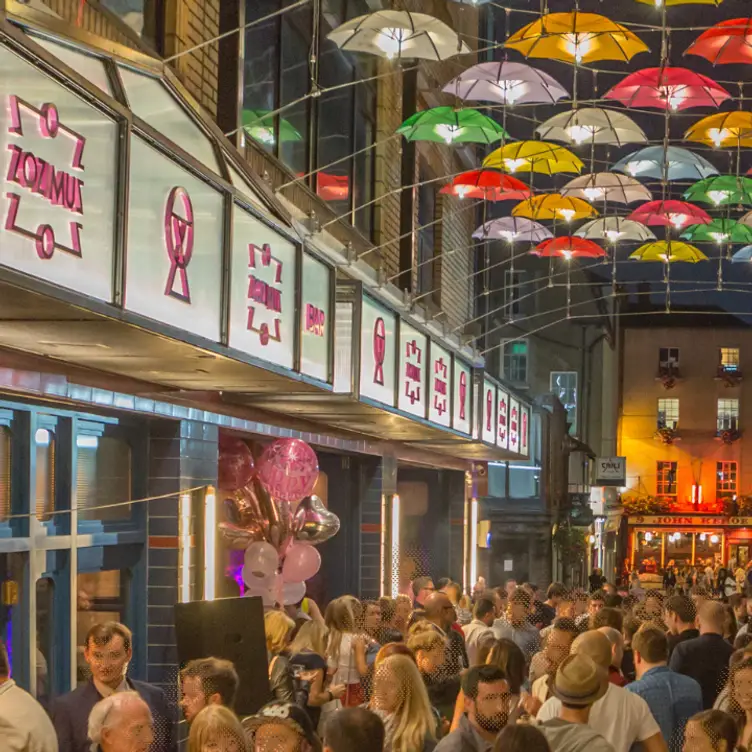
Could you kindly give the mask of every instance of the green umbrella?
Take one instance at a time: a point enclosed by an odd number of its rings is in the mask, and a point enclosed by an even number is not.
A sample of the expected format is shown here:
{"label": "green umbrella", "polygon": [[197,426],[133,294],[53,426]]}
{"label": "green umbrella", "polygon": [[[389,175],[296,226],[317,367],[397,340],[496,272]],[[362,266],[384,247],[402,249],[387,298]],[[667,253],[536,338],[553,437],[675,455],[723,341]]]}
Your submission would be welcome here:
{"label": "green umbrella", "polygon": [[[242,114],[243,129],[255,140],[267,145],[275,143],[275,124],[274,115],[268,110],[243,109]],[[285,118],[278,117],[279,137],[280,142],[299,141],[303,138],[298,130]]]}
{"label": "green umbrella", "polygon": [[752,243],[752,228],[729,219],[714,219],[711,223],[704,225],[695,225],[688,227],[686,231],[681,234],[681,238],[696,242],[701,241],[715,242],[720,244],[725,243]]}
{"label": "green umbrella", "polygon": [[740,204],[752,206],[752,179],[742,176],[728,175],[710,176],[699,181],[690,187],[684,194],[684,199],[701,203],[716,205]]}
{"label": "green umbrella", "polygon": [[443,143],[493,143],[509,137],[504,128],[492,119],[472,108],[458,109],[448,106],[441,106],[418,112],[406,120],[396,131],[410,141],[422,140]]}

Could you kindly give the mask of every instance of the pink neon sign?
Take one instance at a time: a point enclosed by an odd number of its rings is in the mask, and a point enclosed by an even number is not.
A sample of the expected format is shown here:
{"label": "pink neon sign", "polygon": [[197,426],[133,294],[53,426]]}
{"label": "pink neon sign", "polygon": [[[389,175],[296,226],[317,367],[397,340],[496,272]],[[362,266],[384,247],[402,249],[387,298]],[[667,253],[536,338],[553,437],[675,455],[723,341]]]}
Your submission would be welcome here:
{"label": "pink neon sign", "polygon": [[384,318],[378,317],[374,324],[373,339],[374,372],[373,379],[373,383],[384,386],[384,365],[386,354],[386,332]]}
{"label": "pink neon sign", "polygon": [[[283,262],[273,256],[271,246],[267,243],[260,247],[251,243],[248,247],[249,259],[248,268],[253,270],[249,277],[247,300],[248,307],[247,330],[258,334],[261,346],[267,346],[270,341],[281,342],[282,286]],[[270,321],[258,321],[266,315],[270,317]]]}
{"label": "pink neon sign", "polygon": [[442,417],[448,408],[448,365],[442,356],[434,361],[433,386],[434,395],[433,406],[438,415]]}
{"label": "pink neon sign", "polygon": [[171,296],[190,304],[191,300],[187,272],[187,268],[193,254],[194,238],[194,215],[192,203],[188,192],[180,186],[175,186],[170,191],[165,205],[164,220],[164,235],[165,245],[170,262],[170,266],[164,292],[165,296]]}
{"label": "pink neon sign", "polygon": [[422,362],[422,348],[418,345],[417,341],[414,339],[406,343],[405,362],[405,396],[410,400],[410,404],[413,405],[421,400]]}
{"label": "pink neon sign", "polygon": [[505,396],[500,394],[498,404],[499,413],[498,418],[498,434],[500,443],[506,444],[507,438],[507,401]]}
{"label": "pink neon sign", "polygon": [[460,371],[458,395],[459,399],[459,416],[460,420],[466,420],[466,409],[467,387],[467,375],[465,371]]}
{"label": "pink neon sign", "polygon": [[[51,103],[45,103],[39,109],[15,95],[9,95],[8,102],[10,119],[9,134],[15,137],[25,137],[23,112],[35,118],[41,138],[54,140],[61,134],[73,141],[73,151],[68,169],[60,169],[41,157],[17,144],[8,144],[10,155],[6,181],[46,200],[50,206],[60,207],[79,217],[83,216],[82,188],[85,182],[71,171],[85,172],[82,160],[86,141],[84,137],[61,123],[57,107]],[[42,222],[36,229],[29,229],[19,224],[18,216],[22,205],[23,194],[14,190],[5,194],[10,202],[4,225],[6,230],[34,241],[37,254],[40,259],[50,260],[56,249],[82,258],[81,236],[82,224],[78,219],[68,222],[69,241],[67,245],[59,241],[51,224]]]}

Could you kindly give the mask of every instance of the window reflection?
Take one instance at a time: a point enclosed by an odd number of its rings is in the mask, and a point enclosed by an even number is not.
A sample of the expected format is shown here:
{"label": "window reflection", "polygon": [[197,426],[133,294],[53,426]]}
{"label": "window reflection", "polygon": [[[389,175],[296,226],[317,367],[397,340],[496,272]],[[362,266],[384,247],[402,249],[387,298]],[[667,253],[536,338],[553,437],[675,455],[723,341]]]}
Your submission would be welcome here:
{"label": "window reflection", "polygon": [[0,637],[5,645],[8,655],[11,671],[11,675],[20,680],[22,674],[24,626],[22,620],[24,618],[21,606],[24,554],[16,553],[0,554]]}
{"label": "window reflection", "polygon": [[145,41],[149,43],[152,47],[156,48],[156,42],[155,25],[158,0],[100,0],[102,5],[117,16],[128,26]]}
{"label": "window reflection", "polygon": [[0,426],[0,521],[6,520],[10,513],[11,483],[11,436],[10,429],[5,426]]}
{"label": "window reflection", "polygon": [[47,709],[52,698],[52,687],[51,678],[54,674],[54,662],[55,658],[54,643],[53,599],[54,593],[54,582],[50,579],[44,578],[37,581],[36,586],[36,622],[37,638],[36,661],[36,688],[37,700]]}
{"label": "window reflection", "polygon": [[127,519],[130,515],[131,505],[110,507],[110,505],[131,500],[131,449],[126,441],[114,437],[79,434],[77,438],[77,500],[80,520],[94,520],[109,521]]}
{"label": "window reflection", "polygon": [[38,521],[46,521],[52,519],[52,513],[54,509],[54,497],[55,477],[54,470],[55,440],[54,435],[51,431],[42,428],[37,430],[35,436],[36,458],[36,513]]}

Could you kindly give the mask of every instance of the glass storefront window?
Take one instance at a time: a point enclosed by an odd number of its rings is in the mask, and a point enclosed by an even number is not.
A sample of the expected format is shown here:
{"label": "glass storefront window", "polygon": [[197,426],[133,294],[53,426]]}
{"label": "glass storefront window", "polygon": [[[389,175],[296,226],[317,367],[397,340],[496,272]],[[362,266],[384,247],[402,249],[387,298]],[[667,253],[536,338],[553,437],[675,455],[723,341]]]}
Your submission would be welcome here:
{"label": "glass storefront window", "polygon": [[159,0],[100,0],[101,4],[108,10],[114,14],[140,37],[152,47],[156,49],[156,27],[157,13],[162,6]]}
{"label": "glass storefront window", "polygon": [[97,572],[79,573],[77,579],[78,594],[77,599],[77,674],[78,686],[87,681],[90,675],[88,667],[84,659],[85,638],[89,630],[97,624],[109,621],[124,622],[126,595],[121,570],[107,570]]}
{"label": "glass storefront window", "polygon": [[47,429],[41,428],[36,431],[35,437],[36,457],[36,513],[38,521],[46,521],[52,519],[52,514],[54,510],[55,484],[54,459],[55,455],[55,435]]}
{"label": "glass storefront window", "polygon": [[53,699],[52,692],[56,653],[54,646],[54,622],[53,618],[54,584],[51,579],[45,578],[38,580],[36,584],[36,625],[37,635],[36,658],[36,698],[45,708],[49,708],[49,703]]}
{"label": "glass storefront window", "polygon": [[[23,642],[25,635],[21,605],[23,593],[24,561],[26,554],[16,553],[5,553],[0,555],[0,637],[5,645],[8,655],[11,671],[11,676],[21,679],[24,669]],[[21,681],[22,686],[26,687],[26,681]]]}
{"label": "glass storefront window", "polygon": [[80,520],[114,521],[128,519],[131,513],[131,505],[108,506],[131,500],[132,496],[131,477],[131,449],[126,441],[114,437],[79,434],[77,441],[78,460],[76,473],[77,481],[77,500]]}
{"label": "glass storefront window", "polygon": [[10,513],[11,483],[11,434],[10,429],[6,426],[0,426],[0,521],[5,521]]}

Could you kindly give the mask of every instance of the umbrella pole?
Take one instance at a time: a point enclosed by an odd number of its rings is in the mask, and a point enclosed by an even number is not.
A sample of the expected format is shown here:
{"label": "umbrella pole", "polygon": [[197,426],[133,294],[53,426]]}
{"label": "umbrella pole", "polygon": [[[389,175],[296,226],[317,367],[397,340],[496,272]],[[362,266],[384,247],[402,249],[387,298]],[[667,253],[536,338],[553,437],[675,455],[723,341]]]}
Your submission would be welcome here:
{"label": "umbrella pole", "polygon": [[666,305],[665,312],[670,314],[671,308],[671,301],[670,278],[670,243],[667,250],[668,252],[667,258],[665,262],[665,267],[664,280],[666,284]]}
{"label": "umbrella pole", "polygon": [[615,297],[617,288],[616,279],[617,270],[616,266],[617,262],[616,248],[616,244],[615,242],[611,244],[612,258],[612,296]]}
{"label": "umbrella pole", "polygon": [[[490,299],[489,292],[490,286],[489,282],[490,278],[490,259],[489,242],[487,238],[484,241],[484,259],[483,282],[484,286],[483,295],[484,299],[483,306],[485,325],[485,332],[488,333],[490,328],[489,324],[490,314]],[[487,201],[484,193],[483,206],[483,216],[482,214],[483,226],[485,227],[487,220]],[[489,347],[488,334],[486,334],[486,347]]]}
{"label": "umbrella pole", "polygon": [[566,316],[568,319],[571,318],[571,312],[570,308],[571,304],[571,263],[570,259],[566,259],[565,261],[567,269],[567,276],[566,281],[567,291]]}

